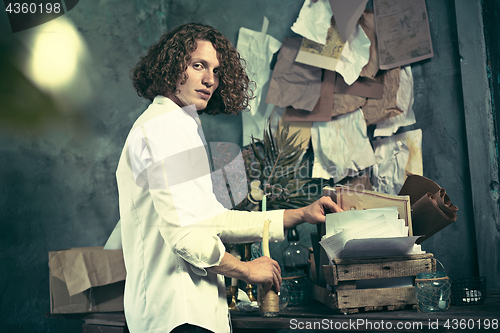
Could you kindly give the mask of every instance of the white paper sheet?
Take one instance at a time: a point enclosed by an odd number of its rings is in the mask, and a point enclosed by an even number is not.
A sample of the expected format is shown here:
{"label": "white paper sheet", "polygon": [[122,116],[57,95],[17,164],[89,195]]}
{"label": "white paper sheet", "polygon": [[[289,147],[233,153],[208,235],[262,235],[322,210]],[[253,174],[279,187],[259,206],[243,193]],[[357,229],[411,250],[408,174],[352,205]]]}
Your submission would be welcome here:
{"label": "white paper sheet", "polygon": [[320,242],[330,260],[334,258],[339,258],[340,255],[348,241],[355,239],[362,239],[369,238],[367,239],[387,237],[399,237],[400,235],[399,231],[393,228],[391,224],[387,222],[384,216],[380,216],[376,218],[366,222],[360,225],[346,229],[339,233],[321,240]]}
{"label": "white paper sheet", "polygon": [[327,45],[323,45],[304,39],[296,58],[296,62],[318,67],[337,72],[343,76],[345,82],[349,85],[356,81],[363,68],[369,61],[369,51],[371,42],[362,28],[358,24],[345,43],[342,39],[336,28],[331,28],[333,29],[328,37]]}
{"label": "white paper sheet", "polygon": [[[398,212],[397,207],[388,207],[386,208],[380,208],[364,210],[347,210],[342,212],[327,214],[325,223],[326,231],[324,238],[327,238],[348,228],[360,226],[367,221],[372,220],[384,215],[387,221],[394,221],[398,220]],[[404,226],[404,219],[403,224]]]}
{"label": "white paper sheet", "polygon": [[243,133],[243,146],[248,145],[251,141],[251,135],[262,140],[263,137],[264,126],[273,109],[273,105],[265,103],[265,96],[262,94],[267,91],[271,75],[270,64],[274,53],[278,51],[281,46],[281,42],[269,35],[242,27],[239,31],[237,49],[240,53],[243,59],[247,60],[247,72],[251,80],[256,81],[255,98],[249,102],[250,111],[242,111]]}
{"label": "white paper sheet", "polygon": [[373,143],[375,154],[376,162],[373,167],[371,180],[374,191],[395,195],[397,195],[404,183],[405,177],[405,170],[409,156],[409,150],[404,141],[395,140],[392,138],[387,138],[380,140],[375,140]]}
{"label": "white paper sheet", "polygon": [[320,0],[313,2],[310,0],[305,0],[298,17],[295,23],[292,25],[291,30],[300,35],[321,44],[326,44],[327,32],[330,26],[330,22],[332,15],[332,11],[328,0]]}
{"label": "white paper sheet", "polygon": [[398,115],[376,124],[376,128],[374,132],[374,137],[383,136],[390,136],[398,131],[400,127],[412,125],[416,123],[415,115],[412,107],[414,100],[414,90],[413,92],[414,85],[411,66],[402,67],[400,73],[400,82],[397,94],[397,107],[404,112]]}
{"label": "white paper sheet", "polygon": [[356,24],[343,49],[335,70],[343,77],[345,82],[349,85],[353,84],[358,78],[364,66],[368,63],[370,55],[369,51],[371,43],[368,37],[359,24]]}
{"label": "white paper sheet", "polygon": [[407,237],[390,237],[380,238],[358,239],[353,239],[346,242],[344,249],[339,254],[339,258],[358,257],[389,256],[396,256],[416,253],[414,251],[415,240],[420,236],[411,236]]}
{"label": "white paper sheet", "polygon": [[421,147],[422,137],[422,132],[419,128],[418,130],[411,131],[385,138],[379,138],[372,142],[375,153],[376,163],[373,167],[371,180],[373,188],[379,192],[397,195],[405,181],[405,170],[414,174],[423,175],[422,146]]}
{"label": "white paper sheet", "polygon": [[375,164],[375,156],[371,145],[367,136],[366,122],[360,108],[356,111],[338,116],[333,120],[329,122],[313,122],[311,130],[311,139],[314,151],[313,177],[328,179],[333,178],[335,183],[348,176],[352,176],[372,165]]}

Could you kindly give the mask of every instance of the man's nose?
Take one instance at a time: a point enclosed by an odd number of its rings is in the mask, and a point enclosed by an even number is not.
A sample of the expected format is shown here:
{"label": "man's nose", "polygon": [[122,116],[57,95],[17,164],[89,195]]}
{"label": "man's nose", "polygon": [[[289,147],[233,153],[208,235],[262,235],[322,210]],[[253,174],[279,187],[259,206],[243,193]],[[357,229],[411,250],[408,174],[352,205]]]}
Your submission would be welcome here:
{"label": "man's nose", "polygon": [[204,76],[203,79],[202,83],[206,86],[209,87],[213,86],[215,83],[215,76],[213,72],[209,71],[207,71]]}

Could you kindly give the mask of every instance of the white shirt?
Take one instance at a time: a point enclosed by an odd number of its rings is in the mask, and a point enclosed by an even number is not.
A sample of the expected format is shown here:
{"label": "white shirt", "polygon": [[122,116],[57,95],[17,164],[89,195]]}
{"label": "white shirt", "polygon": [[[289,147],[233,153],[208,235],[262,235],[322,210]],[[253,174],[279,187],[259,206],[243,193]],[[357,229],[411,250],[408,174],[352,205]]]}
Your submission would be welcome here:
{"label": "white shirt", "polygon": [[200,326],[217,333],[230,332],[225,283],[222,276],[207,272],[206,268],[218,265],[224,255],[225,249],[222,241],[230,243],[246,243],[261,240],[264,219],[271,219],[270,240],[283,240],[283,211],[257,212],[228,211],[214,197],[203,136],[196,110],[192,107],[180,108],[167,97],[158,96],[143,114],[138,118],[130,132],[122,152],[116,174],[118,186],[123,250],[127,274],[124,299],[125,316],[130,333],[167,332],[184,323]]}

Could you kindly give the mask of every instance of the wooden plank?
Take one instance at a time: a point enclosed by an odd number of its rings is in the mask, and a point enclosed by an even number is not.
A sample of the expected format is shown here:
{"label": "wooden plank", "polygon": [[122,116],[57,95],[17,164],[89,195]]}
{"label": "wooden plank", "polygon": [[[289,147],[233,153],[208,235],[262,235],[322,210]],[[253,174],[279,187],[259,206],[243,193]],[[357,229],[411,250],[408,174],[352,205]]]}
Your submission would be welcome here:
{"label": "wooden plank", "polygon": [[395,277],[415,276],[419,273],[425,271],[431,271],[432,265],[432,259],[421,259],[419,260],[395,261],[389,262],[342,265],[336,265],[336,271],[337,281],[363,280],[368,279],[388,278]]}
{"label": "wooden plank", "polygon": [[82,323],[82,333],[127,333],[129,332],[127,328],[122,326],[118,326],[98,325],[93,325],[84,323],[83,325]]}
{"label": "wooden plank", "polygon": [[356,281],[339,281],[338,285],[335,286],[336,290],[352,290],[356,289]]}
{"label": "wooden plank", "polygon": [[369,262],[370,263],[380,262],[399,261],[419,259],[429,258],[433,258],[433,253],[423,253],[421,254],[412,254],[400,256],[373,257],[353,258],[347,258],[345,259],[337,258],[332,261],[336,264],[360,264]]}
{"label": "wooden plank", "polygon": [[500,192],[498,144],[498,134],[495,130],[495,113],[493,109],[487,64],[486,47],[483,28],[482,0],[456,0],[455,5],[458,43],[461,69],[466,133],[468,150],[472,204],[474,215],[479,270],[479,274],[486,277],[488,289],[500,289],[500,282],[499,275],[500,269],[499,246],[500,232],[498,225],[500,221],[500,209],[499,204]]}
{"label": "wooden plank", "polygon": [[373,289],[351,290],[341,290],[337,291],[337,304],[339,309],[352,308],[359,308],[369,306],[392,306],[412,304],[416,304],[417,301],[414,287],[402,287],[398,288],[381,288]]}

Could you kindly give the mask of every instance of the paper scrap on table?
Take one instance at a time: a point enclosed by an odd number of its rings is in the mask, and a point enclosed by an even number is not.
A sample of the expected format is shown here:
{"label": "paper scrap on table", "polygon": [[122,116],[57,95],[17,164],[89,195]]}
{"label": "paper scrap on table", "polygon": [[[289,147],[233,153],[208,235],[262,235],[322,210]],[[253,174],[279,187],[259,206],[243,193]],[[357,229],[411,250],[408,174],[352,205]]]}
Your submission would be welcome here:
{"label": "paper scrap on table", "polygon": [[337,182],[347,176],[352,176],[372,165],[375,163],[375,157],[370,143],[367,136],[367,129],[363,114],[359,108],[357,111],[336,117],[334,120],[327,122],[314,122],[311,131],[311,140],[314,151],[313,178],[321,178],[328,179],[332,178]]}
{"label": "paper scrap on table", "polygon": [[407,172],[423,176],[422,141],[422,131],[419,129],[384,138],[377,138],[372,144],[374,148],[376,163],[373,167],[372,178],[372,185],[376,191],[396,195],[399,193],[405,181]]}
{"label": "paper scrap on table", "polygon": [[270,103],[283,108],[290,106],[297,109],[312,111],[319,100],[322,82],[322,70],[317,67],[295,62],[296,57],[303,39],[285,36],[280,50],[278,55],[276,64],[273,71],[266,99],[266,103]]}
{"label": "paper scrap on table", "polygon": [[319,0],[314,2],[311,0],[305,0],[298,17],[295,23],[292,25],[291,30],[304,37],[317,43],[324,44],[326,43],[327,36],[327,32],[330,27],[330,20],[332,16],[332,11],[328,0]]}
{"label": "paper scrap on table", "polygon": [[396,97],[396,102],[397,108],[401,110],[401,114],[389,118],[376,124],[376,128],[374,132],[374,136],[390,136],[398,131],[398,128],[412,125],[416,123],[415,115],[412,107],[414,100],[414,86],[413,77],[411,69],[411,66],[406,66],[401,68],[400,75],[399,88]]}
{"label": "paper scrap on table", "polygon": [[270,64],[274,53],[278,51],[281,46],[281,42],[269,35],[242,27],[239,31],[237,49],[241,55],[247,62],[247,72],[251,80],[255,81],[256,87],[254,92],[255,98],[249,102],[250,112],[246,111],[242,112],[243,132],[243,146],[250,144],[252,135],[257,138],[262,139],[265,124],[274,106],[266,103],[263,94],[268,88],[271,75]]}
{"label": "paper scrap on table", "polygon": [[331,26],[328,30],[327,42],[323,45],[310,40],[306,38],[303,39],[300,50],[297,55],[296,60],[298,62],[322,68],[340,73],[347,84],[352,84],[358,77],[364,66],[367,64],[370,57],[370,41],[363,29],[356,25],[356,27],[349,37],[346,42],[343,41],[336,27],[333,15],[331,21]]}
{"label": "paper scrap on table", "polygon": [[343,0],[329,0],[331,8],[331,10],[337,24],[339,32],[345,42],[355,28],[356,24],[363,13],[367,4],[368,0],[351,0],[347,1]]}
{"label": "paper scrap on table", "polygon": [[415,0],[411,1],[403,0],[373,0],[373,5],[375,14],[377,39],[378,43],[379,63],[381,69],[390,69],[433,57],[433,50],[426,7],[425,0]]}

